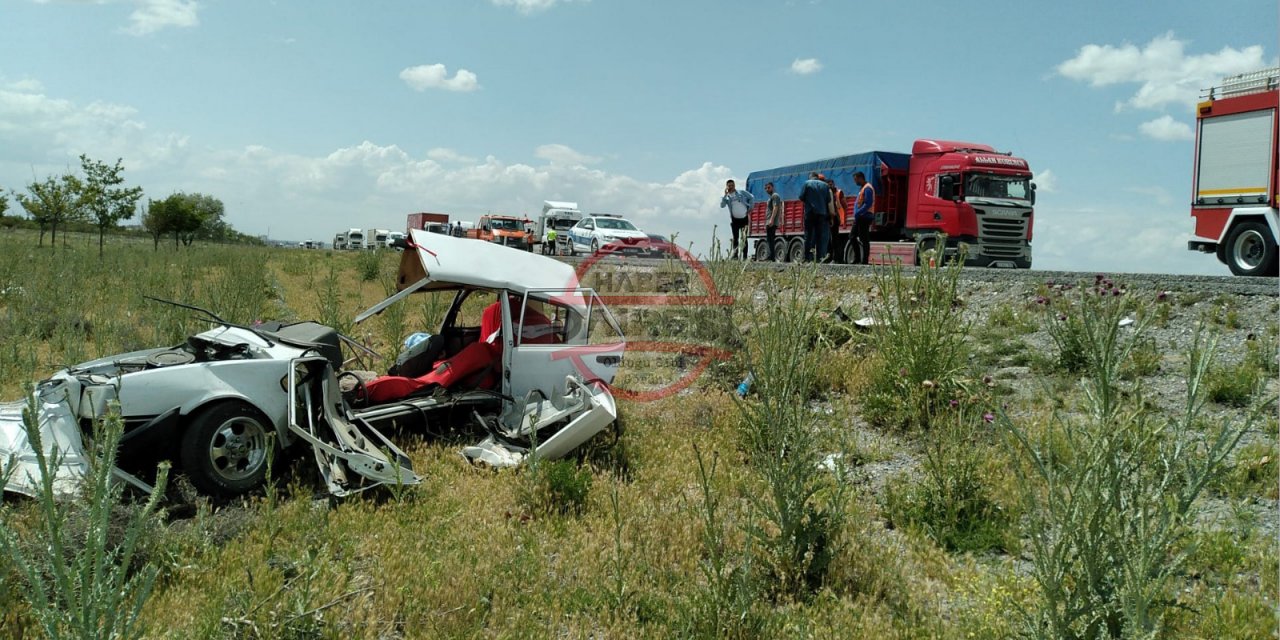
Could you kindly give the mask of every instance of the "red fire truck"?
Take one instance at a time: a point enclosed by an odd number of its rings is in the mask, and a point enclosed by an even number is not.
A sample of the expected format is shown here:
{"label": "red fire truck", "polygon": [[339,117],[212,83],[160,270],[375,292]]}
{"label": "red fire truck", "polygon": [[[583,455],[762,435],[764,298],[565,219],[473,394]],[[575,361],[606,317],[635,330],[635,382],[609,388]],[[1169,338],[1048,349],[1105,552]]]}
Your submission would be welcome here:
{"label": "red fire truck", "polygon": [[911,154],[875,151],[753,172],[748,176],[747,188],[755,198],[748,229],[757,260],[766,260],[769,254],[764,223],[765,183],[772,182],[776,191],[784,200],[784,220],[777,230],[776,255],[784,261],[802,261],[804,254],[804,219],[802,203],[798,199],[801,187],[812,171],[831,179],[845,193],[848,215],[830,244],[835,261],[854,262],[863,250],[852,236],[854,202],[858,192],[852,175],[860,171],[875,190],[869,262],[919,261],[914,248],[931,249],[939,237],[946,236],[945,254],[954,256],[960,243],[967,244],[966,265],[1023,268],[1031,267],[1031,242],[1035,189],[1027,161],[983,144],[925,139],[914,141]]}
{"label": "red fire truck", "polygon": [[1221,86],[1211,88],[1197,107],[1197,129],[1195,146],[1191,216],[1195,219],[1194,237],[1187,245],[1190,250],[1213,253],[1236,275],[1257,276],[1277,276],[1277,247],[1280,242],[1277,185],[1280,181],[1280,165],[1278,161],[1277,114],[1280,109],[1280,67],[1226,77]]}

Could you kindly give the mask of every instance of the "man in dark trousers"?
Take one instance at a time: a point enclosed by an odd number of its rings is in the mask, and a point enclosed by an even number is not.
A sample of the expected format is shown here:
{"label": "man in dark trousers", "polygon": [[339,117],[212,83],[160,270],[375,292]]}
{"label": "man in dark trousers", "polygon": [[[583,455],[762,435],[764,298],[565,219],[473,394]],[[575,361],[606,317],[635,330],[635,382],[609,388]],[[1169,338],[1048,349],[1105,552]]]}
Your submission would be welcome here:
{"label": "man in dark trousers", "polygon": [[726,182],[726,189],[720,204],[721,208],[728,208],[730,212],[732,237],[730,257],[736,258],[740,256],[743,260],[747,260],[747,242],[745,236],[745,231],[748,224],[748,215],[754,200],[750,192],[736,190],[735,182],[731,179]]}
{"label": "man in dark trousers", "polygon": [[830,188],[817,172],[812,172],[809,179],[803,184],[800,195],[804,211],[805,251],[805,261],[821,260],[826,256],[830,239],[829,214],[832,193]]}
{"label": "man in dark trousers", "polygon": [[874,204],[875,194],[874,187],[867,181],[863,172],[854,172],[853,178],[859,189],[854,208],[854,231],[861,248],[859,255],[859,264],[869,264],[870,243],[869,234],[870,227],[873,219],[872,208]]}
{"label": "man in dark trousers", "polygon": [[766,240],[769,252],[769,261],[777,261],[775,241],[778,226],[784,221],[784,203],[780,195],[776,193],[772,182],[766,182],[764,188],[769,197],[767,203],[765,219],[766,233]]}

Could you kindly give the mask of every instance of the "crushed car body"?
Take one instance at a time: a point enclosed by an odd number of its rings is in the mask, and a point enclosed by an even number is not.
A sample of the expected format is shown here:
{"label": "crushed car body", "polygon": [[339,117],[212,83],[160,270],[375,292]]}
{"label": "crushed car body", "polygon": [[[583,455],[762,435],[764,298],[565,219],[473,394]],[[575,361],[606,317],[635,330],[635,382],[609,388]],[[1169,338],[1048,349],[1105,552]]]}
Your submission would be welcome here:
{"label": "crushed car body", "polygon": [[[577,287],[572,266],[514,248],[414,230],[401,257],[398,292],[357,317],[357,324],[421,292],[449,292],[454,296],[438,332],[414,345],[384,375],[345,369],[362,347],[332,328],[312,322],[235,325],[199,308],[214,326],[179,345],[109,356],[63,369],[37,384],[33,393],[40,446],[53,466],[55,492],[73,493],[87,468],[85,443],[97,421],[115,406],[124,422],[118,477],[147,489],[146,483],[127,472],[152,468],[158,460],[171,459],[202,493],[229,496],[251,491],[264,481],[273,451],[309,445],[328,492],[339,497],[385,484],[412,485],[421,482],[409,459],[386,434],[410,433],[428,437],[475,434],[461,453],[472,461],[499,467],[517,465],[532,456],[554,459],[568,454],[617,421],[617,407],[609,388],[621,362],[626,343],[615,320],[592,290]],[[32,496],[40,485],[36,454],[23,422],[24,401],[0,404],[0,463],[9,474],[3,490]],[[486,305],[475,323],[476,308]]]}

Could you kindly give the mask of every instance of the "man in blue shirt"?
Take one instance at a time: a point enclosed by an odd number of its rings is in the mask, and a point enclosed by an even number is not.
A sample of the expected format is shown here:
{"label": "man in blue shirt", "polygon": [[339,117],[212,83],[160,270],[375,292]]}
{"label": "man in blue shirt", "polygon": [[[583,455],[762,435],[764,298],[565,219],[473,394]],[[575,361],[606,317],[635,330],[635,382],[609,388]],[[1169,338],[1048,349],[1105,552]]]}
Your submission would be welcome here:
{"label": "man in blue shirt", "polygon": [[860,249],[858,262],[862,264],[869,264],[870,243],[869,231],[873,218],[872,208],[874,204],[875,196],[874,188],[867,181],[863,172],[854,172],[853,178],[859,189],[855,202],[854,213],[854,232],[860,245]]}
{"label": "man in blue shirt", "polygon": [[732,237],[730,257],[735,258],[739,257],[739,248],[742,260],[747,260],[747,243],[745,231],[748,224],[748,215],[754,200],[753,194],[746,191],[737,191],[734,180],[730,179],[726,183],[726,189],[720,205],[721,208],[729,208],[731,219],[731,227]]}
{"label": "man in blue shirt", "polygon": [[805,242],[805,262],[826,259],[830,240],[830,221],[829,208],[832,196],[831,189],[817,172],[812,172],[809,179],[803,184],[799,199],[803,202]]}

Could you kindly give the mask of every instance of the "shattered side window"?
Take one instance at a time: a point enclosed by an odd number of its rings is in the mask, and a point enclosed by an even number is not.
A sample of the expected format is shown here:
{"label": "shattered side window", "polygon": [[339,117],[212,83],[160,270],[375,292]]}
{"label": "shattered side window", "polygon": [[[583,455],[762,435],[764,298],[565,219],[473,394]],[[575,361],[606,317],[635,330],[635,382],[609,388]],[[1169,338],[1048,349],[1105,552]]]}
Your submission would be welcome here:
{"label": "shattered side window", "polygon": [[526,297],[524,306],[515,318],[518,326],[517,333],[520,345],[586,345],[586,309],[581,295],[570,292],[551,295],[546,299]]}
{"label": "shattered side window", "polygon": [[623,335],[616,320],[597,296],[592,293],[588,329],[588,344],[594,345],[617,344],[623,340]]}

